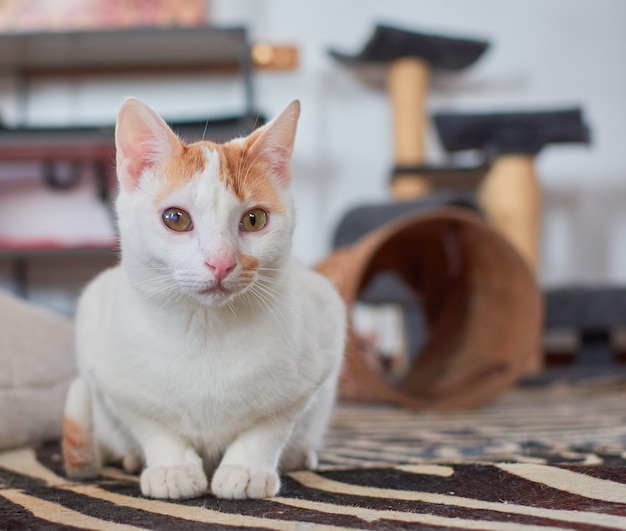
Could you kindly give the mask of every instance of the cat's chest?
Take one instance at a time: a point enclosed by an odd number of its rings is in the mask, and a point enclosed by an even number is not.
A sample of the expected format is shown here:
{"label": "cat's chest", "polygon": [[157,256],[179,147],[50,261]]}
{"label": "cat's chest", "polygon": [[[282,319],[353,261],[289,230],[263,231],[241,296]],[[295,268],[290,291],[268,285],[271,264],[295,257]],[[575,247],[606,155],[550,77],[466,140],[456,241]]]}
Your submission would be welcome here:
{"label": "cat's chest", "polygon": [[248,360],[237,359],[239,352],[232,352],[229,363],[218,362],[209,355],[201,359],[172,360],[144,372],[142,380],[135,390],[140,392],[141,403],[135,403],[135,407],[150,415],[156,413],[163,421],[167,416],[169,424],[179,424],[181,431],[194,431],[198,425],[208,428],[220,428],[227,424],[237,423],[249,418],[253,413],[268,412],[280,407],[283,394],[291,385],[280,383],[275,382],[273,376],[280,372],[281,368],[273,363],[261,364],[252,363]]}
{"label": "cat's chest", "polygon": [[205,324],[199,317],[179,326],[156,327],[151,334],[136,334],[131,331],[119,338],[119,349],[113,349],[120,357],[116,363],[108,363],[100,374],[104,376],[103,384],[109,388],[109,393],[123,408],[126,402],[145,415],[155,416],[182,431],[190,434],[200,426],[207,430],[248,423],[252,416],[268,414],[285,406],[286,398],[296,400],[300,394],[306,392],[300,365],[293,355],[294,337],[288,337],[278,330],[274,333],[268,330],[269,324],[261,319],[238,323]]}

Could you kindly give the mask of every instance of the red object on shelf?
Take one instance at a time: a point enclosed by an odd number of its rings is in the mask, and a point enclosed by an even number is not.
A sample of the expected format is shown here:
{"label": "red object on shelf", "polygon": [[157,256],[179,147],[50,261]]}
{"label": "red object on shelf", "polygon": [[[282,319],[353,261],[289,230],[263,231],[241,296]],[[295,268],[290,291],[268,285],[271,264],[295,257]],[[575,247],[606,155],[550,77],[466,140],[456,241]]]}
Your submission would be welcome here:
{"label": "red object on shelf", "polygon": [[119,242],[118,238],[104,239],[65,241],[60,239],[48,238],[25,238],[21,237],[17,238],[0,236],[0,253],[7,251],[10,252],[27,252],[31,251],[35,252],[46,251],[77,251],[100,250],[109,250],[113,251],[119,249]]}

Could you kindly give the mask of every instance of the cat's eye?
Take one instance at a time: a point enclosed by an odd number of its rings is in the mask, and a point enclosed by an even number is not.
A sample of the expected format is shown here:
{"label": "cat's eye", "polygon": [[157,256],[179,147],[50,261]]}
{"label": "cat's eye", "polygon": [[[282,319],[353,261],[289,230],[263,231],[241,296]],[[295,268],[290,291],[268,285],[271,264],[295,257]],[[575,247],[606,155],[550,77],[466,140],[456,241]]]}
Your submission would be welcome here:
{"label": "cat's eye", "polygon": [[263,210],[259,208],[255,208],[245,213],[241,220],[240,225],[240,229],[245,232],[254,232],[259,231],[265,227],[267,223],[267,213]]}
{"label": "cat's eye", "polygon": [[193,226],[190,214],[182,209],[177,207],[173,207],[165,210],[162,215],[162,218],[165,225],[172,230],[178,232],[186,232],[192,230]]}

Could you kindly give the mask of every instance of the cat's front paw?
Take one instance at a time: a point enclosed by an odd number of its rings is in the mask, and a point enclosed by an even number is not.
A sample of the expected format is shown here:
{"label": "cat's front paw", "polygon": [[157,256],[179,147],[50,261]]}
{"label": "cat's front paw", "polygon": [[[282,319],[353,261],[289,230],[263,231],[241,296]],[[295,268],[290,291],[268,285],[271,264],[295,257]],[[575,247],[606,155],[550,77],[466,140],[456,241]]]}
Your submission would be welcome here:
{"label": "cat's front paw", "polygon": [[142,494],[146,497],[168,499],[187,499],[201,496],[207,491],[208,483],[206,476],[201,466],[194,464],[182,464],[173,466],[154,466],[146,468],[141,475],[140,481]]}
{"label": "cat's front paw", "polygon": [[223,465],[217,469],[212,479],[211,490],[216,497],[226,499],[250,499],[265,498],[274,496],[278,493],[280,486],[280,479],[276,471],[269,468],[237,466],[238,465]]}

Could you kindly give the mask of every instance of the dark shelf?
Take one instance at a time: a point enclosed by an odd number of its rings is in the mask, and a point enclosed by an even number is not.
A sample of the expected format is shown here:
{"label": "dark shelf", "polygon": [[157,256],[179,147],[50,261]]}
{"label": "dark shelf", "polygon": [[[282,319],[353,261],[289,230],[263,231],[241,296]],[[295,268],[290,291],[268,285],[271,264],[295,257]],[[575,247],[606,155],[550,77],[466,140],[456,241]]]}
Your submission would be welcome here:
{"label": "dark shelf", "polygon": [[245,92],[241,115],[254,115],[251,53],[246,28],[242,26],[227,27],[201,26],[197,27],[143,27],[102,30],[56,32],[30,32],[0,33],[0,75],[13,75],[21,86],[18,95],[18,107],[21,111],[21,123],[25,122],[26,103],[24,99],[29,81],[38,76],[72,76],[160,74],[165,73],[176,75],[186,73],[226,74],[240,77]]}
{"label": "dark shelf", "polygon": [[29,32],[9,34],[0,34],[0,71],[14,71],[22,74],[55,73],[64,74],[71,70],[89,74],[96,72],[119,69],[125,71],[163,70],[168,69],[187,70],[191,68],[209,69],[221,66],[238,65],[249,60],[249,47],[244,27],[222,28],[205,26],[186,28],[139,28],[111,30],[59,32]]}
{"label": "dark shelf", "polygon": [[[0,162],[27,160],[38,160],[103,161],[108,163],[114,160],[115,149],[114,142],[114,126],[46,128],[39,127],[17,128],[7,128],[0,125]],[[265,117],[257,114],[174,123],[170,124],[176,133],[189,143],[204,139],[219,142],[227,141],[235,137],[249,134],[256,127],[265,124]]]}

